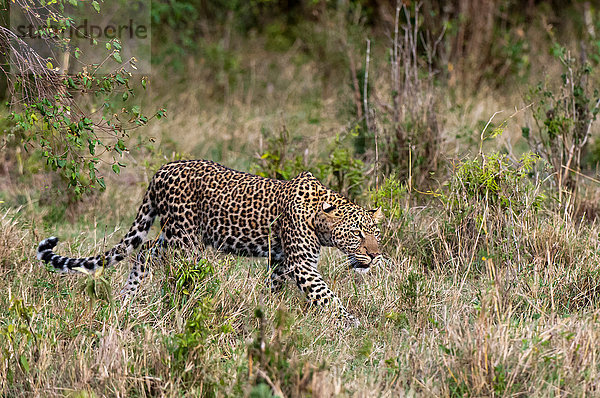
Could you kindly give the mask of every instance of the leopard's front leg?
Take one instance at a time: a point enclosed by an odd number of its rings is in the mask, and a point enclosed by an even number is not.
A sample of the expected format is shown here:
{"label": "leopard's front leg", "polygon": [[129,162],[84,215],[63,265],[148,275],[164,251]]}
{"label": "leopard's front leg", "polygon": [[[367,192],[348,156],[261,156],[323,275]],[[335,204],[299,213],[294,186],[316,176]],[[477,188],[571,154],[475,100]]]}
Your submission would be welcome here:
{"label": "leopard's front leg", "polygon": [[331,290],[317,270],[317,266],[321,249],[321,244],[315,233],[314,229],[306,222],[305,213],[301,206],[295,206],[291,202],[286,213],[280,220],[282,226],[281,233],[282,246],[284,253],[284,268],[289,273],[289,277],[294,279],[298,288],[304,292],[310,303],[331,308],[338,317],[348,326],[359,326],[358,320],[346,310],[341,301]]}
{"label": "leopard's front leg", "polygon": [[346,310],[341,301],[328,286],[316,269],[316,267],[308,266],[305,264],[297,264],[293,269],[293,275],[297,285],[306,295],[309,302],[324,306],[330,306],[336,313],[339,318],[342,319],[347,326],[359,326],[360,322],[351,314]]}

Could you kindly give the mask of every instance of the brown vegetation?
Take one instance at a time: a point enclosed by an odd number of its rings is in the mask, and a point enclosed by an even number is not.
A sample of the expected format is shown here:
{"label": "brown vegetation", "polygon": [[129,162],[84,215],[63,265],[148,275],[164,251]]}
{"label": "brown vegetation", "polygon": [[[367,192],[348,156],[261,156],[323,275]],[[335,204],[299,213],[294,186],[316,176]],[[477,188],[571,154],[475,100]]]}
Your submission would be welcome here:
{"label": "brown vegetation", "polygon": [[[107,190],[77,197],[49,168],[31,139],[33,132],[20,130],[11,117],[0,119],[0,297],[0,395],[13,396],[351,396],[591,396],[599,394],[600,230],[598,223],[598,101],[597,6],[591,2],[463,1],[388,4],[378,1],[229,3],[213,1],[155,3],[156,64],[147,90],[138,100],[143,107],[167,108],[169,117],[134,131],[117,161],[125,165],[117,176],[103,157],[97,172],[105,177]],[[149,178],[161,163],[183,157],[209,158],[232,167],[281,179],[308,169],[328,185],[364,204],[381,206],[387,216],[382,228],[386,262],[366,275],[351,274],[338,250],[323,250],[321,272],[351,312],[358,315],[362,327],[344,331],[325,311],[309,307],[293,285],[273,296],[267,287],[268,273],[263,260],[236,258],[209,250],[181,258],[174,252],[165,265],[155,268],[134,301],[125,302],[117,294],[128,273],[126,264],[94,276],[51,274],[35,261],[36,243],[52,234],[62,238],[57,251],[74,257],[96,253],[119,240],[132,219]]]}

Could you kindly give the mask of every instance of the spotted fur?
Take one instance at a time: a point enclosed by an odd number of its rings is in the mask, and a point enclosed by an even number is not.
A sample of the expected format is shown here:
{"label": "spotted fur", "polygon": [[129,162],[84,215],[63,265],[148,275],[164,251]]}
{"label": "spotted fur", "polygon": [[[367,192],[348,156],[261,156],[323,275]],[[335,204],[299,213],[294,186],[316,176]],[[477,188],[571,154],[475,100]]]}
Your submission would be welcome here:
{"label": "spotted fur", "polygon": [[[122,260],[143,244],[129,276],[126,291],[134,293],[147,271],[143,260],[148,253],[155,255],[161,248],[209,245],[223,252],[246,256],[269,257],[272,267],[271,288],[278,291],[286,279],[292,279],[306,295],[309,301],[322,305],[332,305],[341,317],[356,325],[356,319],[346,311],[340,300],[329,288],[317,270],[317,264],[322,246],[336,247],[349,256],[351,267],[358,271],[365,272],[380,260],[378,221],[381,217],[381,210],[366,210],[326,187],[307,171],[288,181],[275,180],[233,170],[208,160],[193,160],[168,163],[157,172],[151,182],[131,228],[119,243],[103,254],[84,258],[70,258],[58,255],[52,252],[58,241],[54,236],[43,241],[38,245],[37,258],[64,273],[79,267],[91,271],[102,266],[111,266]],[[162,236],[156,241],[145,239],[156,217],[160,217]]]}

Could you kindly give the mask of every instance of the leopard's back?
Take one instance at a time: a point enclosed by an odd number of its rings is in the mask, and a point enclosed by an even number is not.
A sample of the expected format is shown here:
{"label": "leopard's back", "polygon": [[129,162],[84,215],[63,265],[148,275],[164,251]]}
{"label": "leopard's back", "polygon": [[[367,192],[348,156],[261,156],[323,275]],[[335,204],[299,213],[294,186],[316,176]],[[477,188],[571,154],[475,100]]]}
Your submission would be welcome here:
{"label": "leopard's back", "polygon": [[269,256],[269,243],[272,251],[279,257],[280,241],[275,233],[277,216],[280,212],[280,198],[285,182],[266,178],[230,169],[211,161],[203,160],[170,162],[159,170],[154,177],[152,187],[159,217],[170,221],[171,227],[165,232],[167,239],[180,239],[186,242],[196,236],[205,244],[225,252],[249,256]]}

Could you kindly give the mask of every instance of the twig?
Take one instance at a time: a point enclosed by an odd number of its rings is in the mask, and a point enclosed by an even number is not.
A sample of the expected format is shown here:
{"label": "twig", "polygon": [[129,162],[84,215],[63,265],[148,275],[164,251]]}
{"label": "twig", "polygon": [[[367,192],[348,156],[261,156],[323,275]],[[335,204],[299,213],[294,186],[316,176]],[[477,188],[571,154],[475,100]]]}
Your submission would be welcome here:
{"label": "twig", "polygon": [[484,138],[484,134],[487,128],[490,124],[494,117],[498,114],[503,112],[501,109],[500,111],[496,111],[490,118],[486,124],[484,128],[481,133],[480,140],[480,144],[479,153],[481,156],[482,152],[482,147]]}
{"label": "twig", "polygon": [[586,175],[578,171],[571,168],[566,165],[560,165],[567,171],[569,171],[574,173],[584,178],[596,183],[600,184],[600,180],[594,178]]}
{"label": "twig", "polygon": [[363,117],[363,113],[362,108],[360,102],[360,91],[359,82],[357,76],[356,66],[352,54],[348,49],[348,56],[350,69],[354,92],[354,97],[358,120],[361,120]]}
{"label": "twig", "polygon": [[363,97],[364,109],[365,119],[367,130],[370,130],[369,118],[368,103],[367,95],[368,85],[368,76],[370,56],[370,41],[371,40],[367,39],[366,62],[364,79],[363,92]]}
{"label": "twig", "polygon": [[257,367],[256,371],[258,376],[265,380],[269,386],[273,389],[274,395],[280,396],[281,398],[285,398],[285,396],[279,387],[273,383],[269,376],[263,371]]}
{"label": "twig", "polygon": [[375,131],[375,164],[376,184],[376,189],[380,188],[379,187],[378,182],[379,157],[378,146],[378,139],[377,128]]}

